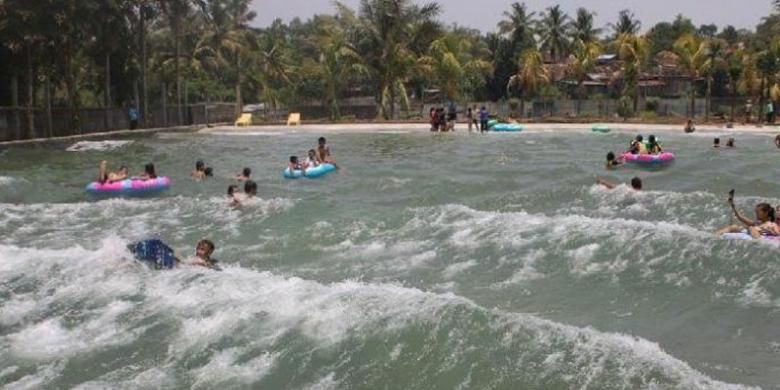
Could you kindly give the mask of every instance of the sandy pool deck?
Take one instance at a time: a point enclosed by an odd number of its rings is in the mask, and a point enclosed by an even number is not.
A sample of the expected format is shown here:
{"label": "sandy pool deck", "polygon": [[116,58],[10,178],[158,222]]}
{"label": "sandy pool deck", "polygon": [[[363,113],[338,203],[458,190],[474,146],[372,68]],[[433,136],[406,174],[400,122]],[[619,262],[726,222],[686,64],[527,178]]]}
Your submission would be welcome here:
{"label": "sandy pool deck", "polygon": [[[253,136],[292,134],[338,134],[361,133],[392,134],[430,133],[430,125],[421,123],[365,123],[363,124],[313,124],[289,127],[278,125],[246,126],[247,127],[221,126],[202,129],[197,133],[204,134],[234,136],[240,135]],[[754,125],[736,125],[730,129],[722,125],[702,125],[696,127],[696,132],[685,135],[696,136],[736,136],[743,134],[774,136],[780,133],[780,127],[769,126],[765,127],[758,127]],[[612,132],[631,134],[684,134],[682,126],[663,124],[609,123],[604,123]],[[591,133],[594,124],[590,123],[569,124],[539,123],[523,125],[524,129],[521,133],[576,132]],[[456,130],[452,135],[468,135],[467,125],[461,123],[456,126]]]}

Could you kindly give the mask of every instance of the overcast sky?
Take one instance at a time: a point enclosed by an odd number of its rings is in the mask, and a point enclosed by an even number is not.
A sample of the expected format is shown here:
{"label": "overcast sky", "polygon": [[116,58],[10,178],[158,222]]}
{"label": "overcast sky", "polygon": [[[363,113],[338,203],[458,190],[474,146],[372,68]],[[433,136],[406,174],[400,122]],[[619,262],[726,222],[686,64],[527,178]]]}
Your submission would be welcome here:
{"label": "overcast sky", "polygon": [[[645,30],[660,21],[671,20],[679,13],[691,18],[696,25],[714,23],[721,27],[730,24],[740,28],[752,28],[772,11],[771,0],[588,0],[530,0],[525,2],[532,11],[540,12],[550,5],[560,4],[569,15],[573,15],[578,7],[583,6],[597,13],[597,21],[599,25],[605,25],[615,20],[620,9],[628,8],[633,11],[642,23],[642,29]],[[441,19],[448,24],[455,23],[481,29],[486,32],[495,30],[496,21],[501,18],[502,12],[509,9],[512,0],[438,0],[443,7]],[[297,16],[304,20],[317,13],[334,13],[333,0],[253,0],[253,8],[258,14],[255,24],[261,27],[268,26],[276,17],[288,21]],[[360,0],[343,0],[344,3],[356,8]],[[415,0],[421,4],[427,1]]]}

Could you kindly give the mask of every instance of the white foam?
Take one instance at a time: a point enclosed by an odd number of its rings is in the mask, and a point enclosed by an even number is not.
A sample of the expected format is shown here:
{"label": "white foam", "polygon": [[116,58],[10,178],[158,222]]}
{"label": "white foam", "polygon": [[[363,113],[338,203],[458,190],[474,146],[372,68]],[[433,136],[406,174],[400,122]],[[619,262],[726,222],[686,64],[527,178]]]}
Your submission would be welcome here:
{"label": "white foam", "polygon": [[[243,385],[248,385],[258,381],[268,374],[273,366],[276,356],[269,354],[263,354],[244,362],[239,362],[239,357],[241,350],[237,348],[230,348],[219,352],[214,355],[207,364],[193,371],[194,382],[193,387],[198,388],[211,388],[220,387],[220,384],[226,382],[237,382]],[[219,376],[214,374],[219,372]]]}
{"label": "white foam", "polygon": [[446,267],[442,272],[445,279],[451,279],[459,274],[464,272],[469,269],[474,267],[478,264],[476,260],[473,259],[468,261],[452,264]]}
{"label": "white foam", "polygon": [[105,140],[103,141],[80,141],[75,143],[66,149],[67,151],[71,152],[94,151],[105,151],[109,150],[116,149],[126,146],[135,142],[131,140]]}

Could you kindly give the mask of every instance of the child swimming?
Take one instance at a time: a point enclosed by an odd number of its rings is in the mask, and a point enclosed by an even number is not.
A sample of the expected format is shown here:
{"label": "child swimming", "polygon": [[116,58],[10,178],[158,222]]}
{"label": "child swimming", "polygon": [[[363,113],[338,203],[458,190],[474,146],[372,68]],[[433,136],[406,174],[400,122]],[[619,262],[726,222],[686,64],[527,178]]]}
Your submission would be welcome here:
{"label": "child swimming", "polygon": [[617,160],[615,155],[611,150],[609,153],[608,151],[606,158],[607,162],[606,163],[606,167],[608,170],[615,169],[619,167],[624,164],[622,162]]}
{"label": "child swimming", "polygon": [[755,206],[755,210],[756,220],[754,221],[742,215],[736,208],[734,202],[734,189],[729,194],[728,203],[731,208],[734,215],[744,226],[738,225],[729,225],[716,231],[716,236],[720,237],[726,233],[740,233],[746,230],[753,238],[759,238],[762,236],[780,236],[780,230],[776,223],[776,212],[774,208],[767,203],[761,203]]}
{"label": "child swimming", "polygon": [[[631,188],[637,191],[642,190],[643,184],[642,180],[638,177],[631,178],[630,184]],[[600,178],[597,178],[597,184],[601,185],[611,190],[617,188],[619,185]]]}
{"label": "child swimming", "polygon": [[243,168],[243,169],[241,173],[237,174],[235,179],[240,182],[244,182],[250,180],[251,173],[251,169],[247,167]]}

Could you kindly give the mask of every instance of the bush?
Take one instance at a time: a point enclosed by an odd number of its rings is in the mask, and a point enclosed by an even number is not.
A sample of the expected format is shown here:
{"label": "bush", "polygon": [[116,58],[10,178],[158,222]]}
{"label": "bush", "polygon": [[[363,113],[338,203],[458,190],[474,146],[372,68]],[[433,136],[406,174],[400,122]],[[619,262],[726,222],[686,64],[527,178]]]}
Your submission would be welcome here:
{"label": "bush", "polygon": [[658,115],[656,111],[645,111],[641,113],[641,120],[644,121],[649,122],[653,122],[657,120],[658,119]]}
{"label": "bush", "polygon": [[660,103],[659,99],[655,98],[647,98],[645,102],[645,111],[658,112],[658,111],[660,107]]}
{"label": "bush", "polygon": [[518,110],[521,104],[521,100],[517,98],[510,98],[508,101],[509,108],[513,111],[513,112]]}

